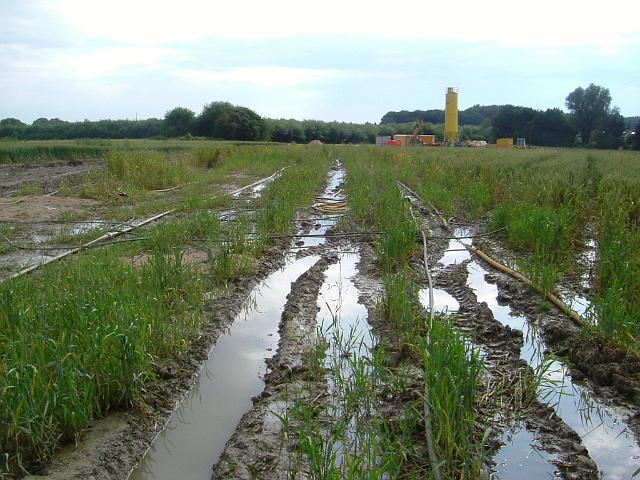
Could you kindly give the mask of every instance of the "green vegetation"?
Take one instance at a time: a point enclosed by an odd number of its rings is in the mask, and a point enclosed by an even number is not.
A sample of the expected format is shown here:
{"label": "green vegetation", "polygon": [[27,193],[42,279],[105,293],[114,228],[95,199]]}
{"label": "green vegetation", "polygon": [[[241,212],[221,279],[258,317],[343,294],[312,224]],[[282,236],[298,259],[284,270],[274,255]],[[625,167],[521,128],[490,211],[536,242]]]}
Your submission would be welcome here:
{"label": "green vegetation", "polygon": [[[97,251],[88,251],[35,273],[0,284],[0,359],[0,452],[2,473],[29,469],[49,459],[61,444],[76,439],[92,420],[112,410],[142,405],[145,386],[155,378],[155,365],[173,361],[183,355],[199,327],[207,319],[203,309],[205,292],[219,290],[232,278],[255,267],[255,260],[275,241],[271,235],[293,231],[296,210],[303,204],[309,203],[325,179],[331,156],[330,150],[322,148],[310,152],[284,147],[230,147],[225,152],[224,160],[200,171],[212,178],[224,178],[230,171],[264,175],[287,163],[292,165],[265,188],[262,199],[251,201],[262,208],[258,213],[247,213],[238,221],[223,223],[208,211],[209,202],[193,202],[192,195],[176,201],[177,215],[146,230],[141,241],[115,244]],[[167,180],[183,180],[194,167],[186,160],[167,159],[163,153],[149,151],[111,152],[107,158],[106,178],[116,178],[132,189],[146,189],[166,185]],[[205,252],[208,260],[204,266],[190,261],[189,256],[196,251]]]}
{"label": "green vegetation", "polygon": [[566,97],[566,106],[572,112],[573,122],[580,135],[582,146],[592,145],[600,148],[616,148],[622,144],[622,134],[625,126],[624,119],[617,108],[610,108],[611,96],[608,89],[591,83],[586,89],[578,87]]}
{"label": "green vegetation", "polygon": [[[0,440],[1,472],[32,468],[49,459],[63,442],[74,440],[92,420],[114,409],[141,406],[144,390],[154,379],[156,366],[181,357],[204,320],[204,292],[220,292],[239,275],[251,271],[265,251],[279,241],[275,236],[292,232],[297,209],[310,203],[325,180],[330,161],[340,156],[347,167],[346,188],[352,213],[347,220],[360,229],[382,231],[374,243],[384,284],[379,314],[387,320],[380,333],[383,345],[369,349],[353,338],[336,336],[336,331],[322,332],[318,345],[307,354],[314,382],[324,374],[336,389],[337,406],[298,404],[285,423],[308,463],[312,478],[430,477],[437,462],[443,478],[477,478],[482,460],[482,432],[475,427],[482,362],[445,315],[431,318],[419,304],[420,279],[408,260],[422,255],[417,225],[394,180],[402,179],[447,216],[479,221],[488,229],[503,228],[497,235],[518,256],[509,263],[550,292],[568,280],[578,282],[578,259],[587,241],[596,240],[594,314],[584,332],[638,357],[640,306],[640,165],[636,152],[603,152],[591,150],[404,149],[253,144],[195,141],[137,141],[113,142],[0,143],[0,152],[20,152],[17,157],[37,161],[55,151],[81,154],[99,149],[106,168],[88,175],[81,186],[65,185],[64,194],[100,199],[103,218],[126,220],[175,208],[175,216],[146,229],[133,241],[89,251],[32,275],[0,284]],[[246,185],[283,167],[288,167],[254,199],[234,199],[222,194],[221,184]],[[417,385],[414,397],[393,405],[398,415],[379,415],[409,385]],[[104,230],[74,235],[64,230],[52,241],[71,243],[96,237]],[[222,222],[212,209],[240,207],[237,219]],[[322,366],[328,345],[341,350],[340,364]],[[0,225],[2,234],[14,240],[22,233],[16,225]],[[425,456],[424,438],[433,438],[435,458]],[[545,301],[537,306],[540,312],[553,308]]]}
{"label": "green vegetation", "polygon": [[140,394],[146,380],[153,375],[152,367],[155,359],[184,351],[187,339],[193,334],[201,320],[203,281],[198,272],[182,264],[182,252],[178,249],[168,258],[156,252],[151,262],[139,269],[135,269],[122,260],[106,252],[85,254],[70,262],[53,266],[34,277],[25,277],[0,285],[0,323],[3,339],[0,345],[1,366],[0,441],[8,468],[29,467],[31,461],[50,459],[55,448],[62,443],[73,440],[87,425],[90,420],[111,410],[129,406]]}
{"label": "green vegetation", "polygon": [[640,299],[637,295],[640,275],[640,265],[636,260],[640,237],[638,230],[640,196],[640,164],[636,155],[630,152],[602,152],[571,150],[547,150],[503,151],[489,149],[481,151],[439,150],[405,150],[394,153],[390,160],[388,152],[372,150],[371,156],[385,157],[392,163],[398,176],[417,190],[420,195],[448,215],[466,218],[485,218],[495,227],[505,227],[504,237],[520,256],[515,266],[548,291],[553,291],[560,282],[577,274],[576,259],[592,231],[600,249],[596,262],[597,278],[593,329],[630,352],[638,352],[638,320],[640,312]]}
{"label": "green vegetation", "polygon": [[[436,135],[438,139],[443,140],[444,110],[386,112],[379,124],[363,123],[328,122],[313,120],[275,119],[262,118],[251,109],[221,101],[205,104],[200,114],[183,107],[176,107],[166,113],[164,119],[128,120],[109,120],[74,122],[41,118],[28,125],[15,118],[0,119],[0,138],[26,140],[123,138],[140,139],[144,138],[179,137],[190,139],[194,136],[225,140],[246,141],[268,140],[276,142],[305,143],[316,140],[332,144],[355,143],[374,143],[377,135],[409,134],[413,132],[415,120],[424,121],[423,133]],[[566,98],[566,105],[572,114],[567,114],[556,108],[539,111],[531,108],[509,105],[473,106],[459,112],[460,140],[485,140],[492,142],[499,137],[525,137],[529,144],[556,147],[580,145],[608,149],[622,147],[633,148],[634,144],[623,139],[623,131],[635,117],[624,118],[616,108],[610,108],[611,98],[608,89],[592,84],[585,89],[579,87]],[[0,149],[0,162],[16,161]],[[60,152],[57,158],[64,154],[71,156],[73,152]]]}

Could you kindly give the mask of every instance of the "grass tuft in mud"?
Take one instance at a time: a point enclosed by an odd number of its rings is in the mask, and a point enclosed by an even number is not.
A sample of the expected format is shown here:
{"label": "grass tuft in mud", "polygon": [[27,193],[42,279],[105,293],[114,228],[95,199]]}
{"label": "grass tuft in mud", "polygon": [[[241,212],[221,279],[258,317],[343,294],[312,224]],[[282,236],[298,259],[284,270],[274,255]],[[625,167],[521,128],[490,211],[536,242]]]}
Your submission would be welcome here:
{"label": "grass tuft in mud", "polygon": [[74,440],[93,418],[114,409],[130,407],[136,403],[147,378],[153,375],[153,365],[157,359],[178,353],[186,348],[188,339],[202,320],[201,313],[203,286],[199,273],[182,264],[182,251],[176,249],[171,257],[156,251],[151,261],[139,270],[107,252],[84,254],[68,263],[53,266],[36,277],[24,277],[0,285],[0,324],[3,340],[0,344],[3,371],[1,376],[0,435],[3,456],[9,459],[11,469],[28,468],[48,460],[59,445]]}

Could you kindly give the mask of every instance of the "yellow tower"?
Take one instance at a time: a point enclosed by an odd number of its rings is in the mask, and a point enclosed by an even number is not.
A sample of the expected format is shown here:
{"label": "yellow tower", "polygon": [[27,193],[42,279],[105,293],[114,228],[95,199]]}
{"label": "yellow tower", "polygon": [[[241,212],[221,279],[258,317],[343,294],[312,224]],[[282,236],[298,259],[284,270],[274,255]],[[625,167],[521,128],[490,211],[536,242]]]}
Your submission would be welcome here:
{"label": "yellow tower", "polygon": [[453,87],[448,87],[446,95],[445,118],[445,123],[444,140],[455,143],[459,140],[458,117],[458,93],[457,89]]}

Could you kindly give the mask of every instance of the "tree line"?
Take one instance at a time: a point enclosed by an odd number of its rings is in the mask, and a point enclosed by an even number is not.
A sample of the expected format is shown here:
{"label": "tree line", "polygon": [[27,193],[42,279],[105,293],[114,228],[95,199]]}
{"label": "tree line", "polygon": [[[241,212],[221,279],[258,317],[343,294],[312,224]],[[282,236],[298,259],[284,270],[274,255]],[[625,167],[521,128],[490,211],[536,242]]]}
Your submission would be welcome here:
{"label": "tree line", "polygon": [[[41,118],[28,125],[15,118],[0,119],[0,138],[32,140],[95,138],[132,139],[150,138],[203,137],[227,140],[307,143],[314,140],[335,144],[346,143],[374,143],[377,136],[412,133],[416,120],[424,121],[422,133],[435,135],[440,140],[443,136],[444,110],[387,112],[378,124],[370,123],[329,122],[314,120],[276,119],[263,118],[251,109],[226,102],[213,102],[205,105],[199,114],[185,107],[177,107],[167,112],[163,119],[152,118],[141,120],[109,120],[74,122]],[[566,104],[569,114],[557,109],[537,110],[527,107],[508,105],[474,106],[459,112],[461,140],[486,140],[490,142],[502,137],[525,137],[529,144],[544,146],[580,146],[600,148],[616,148],[623,147],[640,149],[640,134],[635,135],[628,125],[635,120],[636,131],[640,131],[640,121],[636,118],[624,118],[616,107],[611,108],[611,97],[608,89],[592,84],[586,88],[578,87],[566,97]]]}

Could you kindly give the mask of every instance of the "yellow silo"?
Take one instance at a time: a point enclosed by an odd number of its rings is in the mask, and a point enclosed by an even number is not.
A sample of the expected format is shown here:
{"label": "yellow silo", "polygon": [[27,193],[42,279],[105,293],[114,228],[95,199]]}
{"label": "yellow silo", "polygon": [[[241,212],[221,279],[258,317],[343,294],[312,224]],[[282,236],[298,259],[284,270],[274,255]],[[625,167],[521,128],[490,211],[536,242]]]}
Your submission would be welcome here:
{"label": "yellow silo", "polygon": [[453,87],[448,87],[446,95],[445,120],[445,125],[444,138],[445,142],[456,142],[459,140],[458,117],[458,93],[457,89]]}

